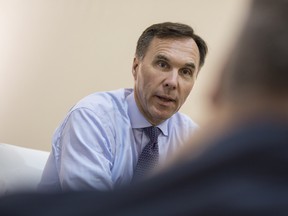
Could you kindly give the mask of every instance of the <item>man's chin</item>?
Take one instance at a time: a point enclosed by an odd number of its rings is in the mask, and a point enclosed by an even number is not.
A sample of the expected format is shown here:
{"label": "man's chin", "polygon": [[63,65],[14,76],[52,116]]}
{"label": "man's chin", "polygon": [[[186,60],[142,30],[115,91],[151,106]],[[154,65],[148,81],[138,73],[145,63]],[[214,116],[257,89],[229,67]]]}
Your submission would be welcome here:
{"label": "man's chin", "polygon": [[156,121],[161,123],[165,121],[171,117],[174,113],[173,114],[169,113],[162,112],[160,113],[156,113],[158,114],[154,115],[154,119],[156,119],[158,120]]}

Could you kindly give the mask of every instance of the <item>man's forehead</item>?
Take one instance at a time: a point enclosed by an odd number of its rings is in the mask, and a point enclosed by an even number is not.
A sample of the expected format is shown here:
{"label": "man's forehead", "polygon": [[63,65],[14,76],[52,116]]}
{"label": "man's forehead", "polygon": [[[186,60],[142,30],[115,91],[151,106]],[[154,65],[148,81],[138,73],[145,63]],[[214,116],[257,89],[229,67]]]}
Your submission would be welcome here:
{"label": "man's forehead", "polygon": [[174,56],[178,59],[180,57],[182,61],[186,63],[184,64],[193,65],[199,65],[200,57],[200,53],[197,45],[193,38],[187,37],[183,38],[154,38],[151,42],[146,54],[150,54],[153,59],[160,59],[168,61],[173,60]]}

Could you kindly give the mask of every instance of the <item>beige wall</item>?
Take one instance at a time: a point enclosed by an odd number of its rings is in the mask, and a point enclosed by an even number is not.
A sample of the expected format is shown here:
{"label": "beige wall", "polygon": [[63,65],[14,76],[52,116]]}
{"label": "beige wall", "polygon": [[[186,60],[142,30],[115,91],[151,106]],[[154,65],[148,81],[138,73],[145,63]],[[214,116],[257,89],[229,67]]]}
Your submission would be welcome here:
{"label": "beige wall", "polygon": [[206,63],[199,76],[195,87],[182,111],[192,117],[200,125],[209,118],[209,108],[207,100],[211,87],[228,49],[238,32],[249,5],[249,0],[179,0],[175,1],[159,0],[125,0],[121,1],[113,0],[0,0],[0,142],[46,150],[50,150],[50,144],[52,133],[72,105],[84,96],[95,91],[111,90],[123,87],[133,87],[131,68],[136,42],[139,36],[146,27],[154,23],[166,21],[181,22],[189,24],[208,42],[209,52]]}

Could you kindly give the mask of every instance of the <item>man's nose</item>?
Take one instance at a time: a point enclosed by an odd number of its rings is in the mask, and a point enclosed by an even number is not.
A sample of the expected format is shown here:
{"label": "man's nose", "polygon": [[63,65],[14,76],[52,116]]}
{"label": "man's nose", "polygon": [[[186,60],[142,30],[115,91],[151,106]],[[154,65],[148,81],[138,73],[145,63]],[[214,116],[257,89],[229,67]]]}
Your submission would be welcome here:
{"label": "man's nose", "polygon": [[169,90],[173,90],[177,88],[179,75],[178,74],[178,70],[174,70],[167,72],[167,74],[166,78],[164,82],[164,85],[165,87],[171,89]]}

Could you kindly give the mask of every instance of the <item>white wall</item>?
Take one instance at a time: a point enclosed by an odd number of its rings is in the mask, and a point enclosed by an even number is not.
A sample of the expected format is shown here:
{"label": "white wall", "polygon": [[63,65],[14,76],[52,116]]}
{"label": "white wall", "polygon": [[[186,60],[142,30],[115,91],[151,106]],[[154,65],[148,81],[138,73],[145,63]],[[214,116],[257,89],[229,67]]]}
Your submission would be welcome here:
{"label": "white wall", "polygon": [[109,90],[133,86],[131,67],[137,39],[145,28],[152,24],[165,21],[182,22],[190,25],[208,42],[209,52],[206,62],[199,76],[195,87],[182,111],[190,116],[200,124],[210,118],[209,106],[207,100],[211,87],[226,54],[240,28],[247,11],[250,0],[179,0],[175,1],[159,0],[125,0],[119,1],[113,0],[0,0],[0,142],[7,143],[44,150],[50,150],[50,141],[53,132],[70,107],[82,97],[95,91]]}

